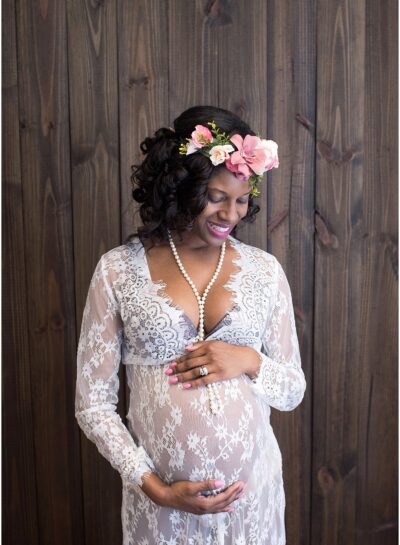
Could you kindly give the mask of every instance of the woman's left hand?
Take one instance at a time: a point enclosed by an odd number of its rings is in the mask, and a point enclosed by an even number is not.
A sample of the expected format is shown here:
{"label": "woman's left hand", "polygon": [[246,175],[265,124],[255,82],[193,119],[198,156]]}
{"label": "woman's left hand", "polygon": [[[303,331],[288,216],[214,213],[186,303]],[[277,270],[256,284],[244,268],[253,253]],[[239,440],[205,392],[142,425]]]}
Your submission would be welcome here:
{"label": "woman's left hand", "polygon": [[[231,379],[245,373],[251,377],[256,375],[259,367],[259,354],[251,347],[233,345],[223,341],[215,340],[213,341],[201,341],[197,342],[190,347],[186,347],[188,353],[171,362],[168,368],[164,371],[169,377],[169,383],[174,384],[183,383],[184,388],[193,388],[215,382]],[[205,367],[208,372],[207,376],[202,376],[200,372],[200,367]]]}

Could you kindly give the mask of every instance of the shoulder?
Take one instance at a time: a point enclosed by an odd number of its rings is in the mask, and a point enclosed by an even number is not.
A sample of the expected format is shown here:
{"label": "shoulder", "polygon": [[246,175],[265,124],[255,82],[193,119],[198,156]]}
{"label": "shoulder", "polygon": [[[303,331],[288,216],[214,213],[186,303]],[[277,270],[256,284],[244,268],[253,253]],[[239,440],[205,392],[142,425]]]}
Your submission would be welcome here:
{"label": "shoulder", "polygon": [[135,237],[125,243],[112,248],[102,254],[97,263],[95,271],[95,275],[101,275],[107,278],[112,283],[122,274],[134,267],[140,264],[140,261],[144,254],[142,245],[137,237]]}
{"label": "shoulder", "polygon": [[260,269],[263,274],[267,273],[271,279],[276,281],[281,273],[282,267],[277,258],[272,254],[265,250],[238,240],[233,237],[230,237],[233,247],[237,249],[245,258],[246,263],[253,263]]}

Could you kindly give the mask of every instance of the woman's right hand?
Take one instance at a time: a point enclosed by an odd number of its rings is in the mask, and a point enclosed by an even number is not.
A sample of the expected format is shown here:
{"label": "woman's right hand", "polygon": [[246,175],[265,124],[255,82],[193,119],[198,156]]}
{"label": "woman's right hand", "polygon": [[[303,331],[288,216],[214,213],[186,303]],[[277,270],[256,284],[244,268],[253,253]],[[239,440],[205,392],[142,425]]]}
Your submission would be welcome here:
{"label": "woman's right hand", "polygon": [[143,482],[142,489],[150,499],[160,506],[167,507],[199,515],[235,511],[230,504],[243,495],[246,485],[243,481],[237,481],[218,494],[205,496],[204,494],[224,486],[220,481],[210,479],[202,481],[186,481],[188,480],[177,481],[168,485],[161,480],[157,475],[152,474],[144,478]]}

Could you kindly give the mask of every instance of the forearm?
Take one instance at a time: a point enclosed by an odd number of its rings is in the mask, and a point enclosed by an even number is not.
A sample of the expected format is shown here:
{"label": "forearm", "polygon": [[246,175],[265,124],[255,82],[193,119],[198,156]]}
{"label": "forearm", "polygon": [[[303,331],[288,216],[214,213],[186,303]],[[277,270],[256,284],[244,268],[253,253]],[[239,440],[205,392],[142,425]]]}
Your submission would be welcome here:
{"label": "forearm", "polygon": [[[143,475],[154,470],[153,462],[148,455],[142,446],[138,446],[117,412],[114,404],[108,403],[98,407],[94,406],[84,409],[76,407],[76,418],[80,427],[88,439],[92,441],[97,447],[99,451],[121,475],[124,480],[141,484]],[[77,406],[80,406],[81,399],[78,390],[77,402]]]}
{"label": "forearm", "polygon": [[244,346],[239,348],[243,351],[243,365],[244,373],[250,377],[248,378],[254,379],[258,374],[260,367],[260,355],[256,350],[251,347]]}

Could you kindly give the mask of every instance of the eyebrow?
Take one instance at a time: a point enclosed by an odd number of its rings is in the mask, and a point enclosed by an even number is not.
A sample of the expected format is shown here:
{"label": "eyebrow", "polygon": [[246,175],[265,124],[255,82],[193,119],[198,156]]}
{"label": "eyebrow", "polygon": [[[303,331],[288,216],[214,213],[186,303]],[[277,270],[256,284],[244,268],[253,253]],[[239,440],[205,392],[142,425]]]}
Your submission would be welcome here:
{"label": "eyebrow", "polygon": [[[210,187],[209,190],[215,190],[220,192],[226,195],[228,194],[224,191],[216,187]],[[249,194],[250,192],[249,190],[248,192],[240,196],[244,196]]]}

